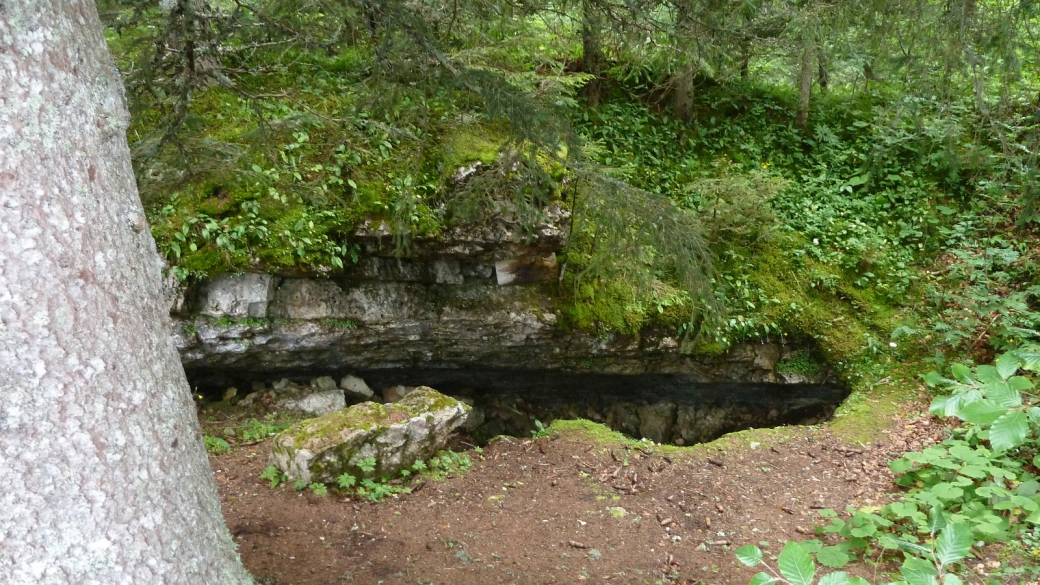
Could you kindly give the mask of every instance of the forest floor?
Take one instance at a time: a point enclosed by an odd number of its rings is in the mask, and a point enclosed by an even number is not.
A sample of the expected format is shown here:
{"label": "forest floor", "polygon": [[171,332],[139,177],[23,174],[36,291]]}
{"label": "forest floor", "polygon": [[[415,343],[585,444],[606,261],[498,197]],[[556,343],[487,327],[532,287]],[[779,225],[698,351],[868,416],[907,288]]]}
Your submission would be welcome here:
{"label": "forest floor", "polygon": [[[504,438],[477,450],[461,436],[453,447],[471,457],[472,469],[436,481],[428,478],[419,489],[374,503],[331,490],[324,497],[283,485],[274,489],[259,476],[270,460],[265,443],[236,447],[228,454],[211,457],[226,519],[246,567],[264,585],[341,584],[430,584],[555,583],[744,584],[760,569],[741,566],[732,551],[741,546],[754,543],[775,559],[786,541],[812,539],[814,527],[825,523],[815,511],[884,504],[894,485],[886,462],[908,450],[916,450],[942,440],[943,426],[925,414],[921,403],[906,403],[871,443],[843,441],[828,425],[745,431],[708,444],[684,448],[664,447],[628,441],[591,422],[574,421],[553,425],[544,438]],[[880,583],[897,565],[847,565],[846,571]],[[971,567],[981,579],[986,558]]]}

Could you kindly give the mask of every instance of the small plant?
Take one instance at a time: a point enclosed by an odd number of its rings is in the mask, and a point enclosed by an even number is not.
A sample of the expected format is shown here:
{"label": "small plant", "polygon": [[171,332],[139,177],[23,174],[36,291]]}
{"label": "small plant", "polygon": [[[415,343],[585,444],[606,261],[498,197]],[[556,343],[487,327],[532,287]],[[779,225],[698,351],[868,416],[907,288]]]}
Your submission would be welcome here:
{"label": "small plant", "polygon": [[[945,524],[940,514],[935,520],[932,545],[926,546],[905,542],[897,543],[907,556],[900,569],[903,580],[894,585],[962,585],[963,581],[948,569],[965,558],[970,550],[972,538],[971,528],[965,523]],[[750,585],[763,585],[769,583],[788,583],[792,585],[813,585],[816,567],[809,552],[799,543],[791,541],[787,543],[777,560],[779,572],[765,564],[769,573],[760,572],[751,579]],[[842,571],[822,576],[817,585],[869,585],[867,581],[859,577],[849,576]],[[762,552],[757,546],[747,545],[736,550],[735,554],[742,563],[751,568],[763,562]]]}
{"label": "small plant", "polygon": [[376,461],[375,457],[365,457],[367,458],[360,459],[357,463],[357,467],[362,471],[366,473],[370,473],[375,470],[376,465]]}
{"label": "small plant", "polygon": [[549,428],[544,425],[541,421],[536,419],[534,422],[536,429],[531,432],[533,438],[536,439],[548,436],[550,432]]}
{"label": "small plant", "polygon": [[278,422],[274,414],[268,414],[263,421],[253,418],[247,420],[242,431],[241,437],[244,442],[252,442],[265,440],[270,437],[287,428],[289,424]]}
{"label": "small plant", "polygon": [[777,373],[786,374],[791,374],[814,375],[820,372],[820,365],[808,353],[799,351],[795,353],[788,358],[777,362],[775,369]]}
{"label": "small plant", "polygon": [[389,478],[384,477],[377,481],[372,479],[363,479],[360,486],[357,490],[358,495],[366,497],[371,501],[376,502],[382,501],[386,497],[401,493],[412,493],[410,488],[388,483]]}
{"label": "small plant", "polygon": [[265,468],[259,478],[270,481],[270,487],[273,489],[286,480],[285,476],[280,469],[272,465]]}
{"label": "small plant", "polygon": [[347,490],[355,486],[357,482],[357,478],[349,473],[344,473],[337,477],[337,484],[342,490]]}
{"label": "small plant", "polygon": [[303,479],[296,479],[293,483],[293,488],[298,491],[302,490],[308,487],[309,484]]}
{"label": "small plant", "polygon": [[229,443],[225,440],[221,438],[207,435],[205,435],[204,438],[205,447],[208,452],[215,455],[219,455],[229,453],[231,449]]}
{"label": "small plant", "polygon": [[326,496],[328,492],[327,486],[323,483],[317,482],[313,482],[307,486],[315,495],[320,496]]}
{"label": "small plant", "polygon": [[331,318],[327,318],[320,321],[322,325],[331,329],[348,330],[352,330],[357,329],[357,325],[354,321],[347,319]]}

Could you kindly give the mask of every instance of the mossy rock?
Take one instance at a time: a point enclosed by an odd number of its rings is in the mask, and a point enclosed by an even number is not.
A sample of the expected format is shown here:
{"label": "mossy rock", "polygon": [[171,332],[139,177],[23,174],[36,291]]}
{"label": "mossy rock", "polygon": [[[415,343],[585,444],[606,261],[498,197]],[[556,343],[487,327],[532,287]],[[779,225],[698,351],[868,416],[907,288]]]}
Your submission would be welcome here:
{"label": "mossy rock", "polygon": [[[357,477],[394,477],[420,459],[425,459],[446,447],[450,434],[464,422],[471,407],[427,387],[419,387],[395,404],[366,402],[313,419],[303,421],[278,434],[273,441],[272,462],[291,479],[312,482],[334,483],[341,474],[348,473]],[[376,463],[371,467],[361,463],[373,457]]]}

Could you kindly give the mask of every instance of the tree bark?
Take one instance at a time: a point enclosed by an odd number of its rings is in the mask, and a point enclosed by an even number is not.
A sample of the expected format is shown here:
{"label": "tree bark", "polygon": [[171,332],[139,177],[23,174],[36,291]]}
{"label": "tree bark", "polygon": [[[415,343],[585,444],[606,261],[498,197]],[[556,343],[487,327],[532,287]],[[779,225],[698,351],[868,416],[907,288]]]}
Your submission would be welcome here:
{"label": "tree bark", "polygon": [[795,127],[800,131],[805,129],[807,121],[809,110],[813,77],[813,70],[815,51],[815,44],[810,40],[805,40],[803,48],[800,69],[798,78],[799,98],[799,105],[795,121]]}
{"label": "tree bark", "polygon": [[251,584],[224,523],[188,386],[170,335],[168,315],[160,290],[160,262],[136,190],[125,133],[129,121],[118,73],[106,47],[98,15],[91,0],[14,0],[0,4],[0,196],[0,462],[0,579],[6,583]]}
{"label": "tree bark", "polygon": [[594,5],[593,0],[582,0],[582,45],[583,49],[582,62],[582,72],[595,76],[584,86],[584,92],[589,108],[598,108],[603,92],[603,84],[602,75],[606,60],[603,52],[601,38],[602,34],[603,20],[599,8]]}

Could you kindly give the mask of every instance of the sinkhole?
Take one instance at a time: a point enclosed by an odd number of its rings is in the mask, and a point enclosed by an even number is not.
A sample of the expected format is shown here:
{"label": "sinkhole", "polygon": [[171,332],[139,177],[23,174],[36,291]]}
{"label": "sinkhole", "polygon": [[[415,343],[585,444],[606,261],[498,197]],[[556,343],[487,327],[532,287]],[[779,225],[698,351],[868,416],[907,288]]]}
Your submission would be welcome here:
{"label": "sinkhole", "polygon": [[[692,376],[677,374],[591,374],[538,370],[396,368],[349,372],[364,379],[379,399],[381,390],[397,386],[413,387],[425,385],[470,404],[474,408],[463,430],[478,445],[497,435],[529,436],[539,422],[546,426],[554,420],[582,418],[595,421],[637,439],[646,438],[662,444],[689,445],[714,440],[724,434],[745,429],[819,423],[829,419],[838,405],[848,396],[850,390],[838,384],[702,383]],[[348,372],[301,372],[286,371],[277,376],[236,380],[244,388],[259,380],[270,385],[281,377],[304,384],[318,375],[332,375],[336,381]],[[205,380],[226,377],[189,370],[189,382],[208,399],[219,400],[225,389]]]}

